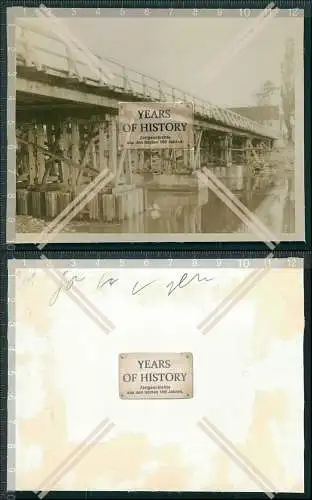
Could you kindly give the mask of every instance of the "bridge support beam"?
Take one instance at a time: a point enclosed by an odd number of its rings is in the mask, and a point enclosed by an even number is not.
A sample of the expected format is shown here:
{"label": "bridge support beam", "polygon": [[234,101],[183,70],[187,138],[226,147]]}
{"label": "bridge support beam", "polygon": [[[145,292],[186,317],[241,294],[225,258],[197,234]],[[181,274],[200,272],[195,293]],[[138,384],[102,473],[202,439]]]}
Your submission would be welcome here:
{"label": "bridge support beam", "polygon": [[42,151],[44,147],[44,129],[43,124],[38,124],[37,127],[37,144],[41,149],[37,148],[36,151],[36,176],[35,180],[36,184],[41,184],[44,176],[45,170],[45,160],[43,151]]}
{"label": "bridge support beam", "polygon": [[250,138],[247,138],[245,144],[245,160],[247,164],[251,161],[252,157],[252,151],[253,147],[252,142]]}
{"label": "bridge support beam", "polygon": [[29,172],[29,185],[32,186],[35,184],[36,174],[36,166],[34,150],[35,138],[35,133],[34,124],[31,124],[28,131],[28,150]]}
{"label": "bridge support beam", "polygon": [[212,164],[218,164],[218,166],[228,167],[232,165],[232,134],[225,134],[211,139],[211,147],[208,152],[208,156]]}
{"label": "bridge support beam", "polygon": [[190,160],[191,164],[190,166],[192,171],[198,170],[200,168],[201,164],[201,143],[203,132],[202,130],[199,130],[194,132],[194,148],[190,150]]}
{"label": "bridge support beam", "polygon": [[[89,119],[67,118],[60,121],[55,118],[51,123],[41,114],[37,122],[18,124],[17,129],[18,148],[17,153],[17,215],[22,214],[42,218],[52,218],[62,211],[79,192],[101,172],[108,167],[115,175],[114,188],[110,182],[98,195],[97,194],[76,218],[80,219],[85,217],[90,220],[120,221],[144,210],[143,190],[133,186],[133,152],[125,150],[118,154],[116,116],[112,117],[105,115],[93,117]],[[144,164],[144,152],[138,152],[138,163]]]}
{"label": "bridge support beam", "polygon": [[[70,135],[67,122],[63,122],[62,125],[60,144],[61,151],[64,157],[68,159],[69,157],[69,151],[71,142],[70,139]],[[63,174],[63,181],[66,185],[70,186],[72,181],[71,172],[71,170],[68,164],[62,161],[61,166]]]}
{"label": "bridge support beam", "polygon": [[107,128],[108,128],[105,122],[101,121],[99,124],[99,170],[102,171],[108,168],[108,155],[106,155],[106,151],[108,151],[108,137]]}
{"label": "bridge support beam", "polygon": [[201,166],[203,165],[207,166],[209,162],[210,144],[210,138],[208,133],[206,132],[208,131],[204,131],[202,135],[201,146]]}
{"label": "bridge support beam", "polygon": [[109,142],[110,146],[109,151],[109,166],[110,170],[113,174],[115,176],[115,186],[117,186],[119,180],[117,177],[118,154],[117,149],[117,120],[115,116],[114,116],[110,118],[109,127]]}
{"label": "bridge support beam", "polygon": [[[80,140],[80,136],[79,125],[78,120],[73,120],[71,124],[71,157],[74,162],[79,164],[80,162],[80,150],[79,146]],[[72,175],[72,181],[73,185],[77,185],[78,176],[78,172],[73,170]]]}
{"label": "bridge support beam", "polygon": [[226,164],[226,136],[221,136],[219,137],[220,149],[220,161],[223,166]]}
{"label": "bridge support beam", "polygon": [[[47,206],[42,211],[41,217],[55,217],[69,202],[76,195],[102,171],[107,168],[114,174],[114,180],[106,186],[84,210],[80,216],[96,220],[121,220],[143,210],[140,188],[135,189],[133,175],[134,169],[142,174],[147,173],[150,181],[150,173],[164,174],[162,181],[173,189],[177,186],[195,191],[198,187],[196,177],[190,175],[204,164],[214,164],[218,167],[222,164],[224,168],[218,168],[218,175],[227,176],[231,173],[226,169],[234,163],[242,166],[244,160],[249,161],[252,149],[251,139],[239,131],[231,133],[225,129],[204,128],[205,124],[198,121],[194,124],[194,150],[162,150],[154,156],[150,151],[118,151],[118,137],[116,109],[112,109],[108,116],[106,108],[102,109],[97,116],[86,116],[88,107],[78,114],[77,108],[62,108],[62,113],[59,117],[56,106],[53,114],[49,114],[49,122],[41,104],[32,113],[31,124],[26,114],[20,114],[17,130],[22,129],[17,156],[17,172],[23,176],[23,185],[28,191],[27,195],[18,193],[18,205],[24,213],[40,216],[42,206]],[[257,146],[260,152],[271,145],[268,140]],[[29,207],[25,209],[25,199],[29,199]],[[243,158],[235,159],[235,151]],[[33,204],[36,208],[36,213],[33,212]]]}
{"label": "bridge support beam", "polygon": [[222,160],[227,167],[230,167],[232,164],[232,134],[227,134],[223,139],[222,143],[223,149],[222,156]]}

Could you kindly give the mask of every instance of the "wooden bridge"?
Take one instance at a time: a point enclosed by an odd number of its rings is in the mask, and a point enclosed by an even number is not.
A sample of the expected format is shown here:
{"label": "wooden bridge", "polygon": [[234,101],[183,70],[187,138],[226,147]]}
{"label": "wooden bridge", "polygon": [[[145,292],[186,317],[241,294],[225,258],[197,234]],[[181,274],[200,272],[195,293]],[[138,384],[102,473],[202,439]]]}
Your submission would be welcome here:
{"label": "wooden bridge", "polygon": [[[217,167],[235,174],[236,165],[240,167],[237,172],[253,158],[258,160],[270,150],[278,136],[276,132],[231,111],[201,100],[181,90],[110,59],[102,59],[95,55],[70,33],[60,20],[48,18],[16,18],[16,60],[17,214],[31,215],[41,218],[51,218],[61,211],[80,190],[103,170],[108,169],[114,174],[113,181],[100,192],[95,201],[89,204],[87,210],[89,219],[109,221],[125,219],[146,209],[142,187],[155,173],[159,182],[178,184],[178,189],[194,190],[193,172],[203,165]],[[192,102],[194,111],[194,140],[195,148],[191,150],[129,151],[122,155],[118,148],[118,107],[120,102],[139,101]]]}

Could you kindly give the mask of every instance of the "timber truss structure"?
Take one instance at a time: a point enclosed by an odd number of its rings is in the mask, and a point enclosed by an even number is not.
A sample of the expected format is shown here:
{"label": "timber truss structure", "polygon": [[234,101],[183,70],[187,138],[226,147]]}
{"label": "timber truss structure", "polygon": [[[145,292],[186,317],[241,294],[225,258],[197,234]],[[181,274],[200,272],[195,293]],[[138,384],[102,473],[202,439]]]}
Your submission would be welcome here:
{"label": "timber truss structure", "polygon": [[[210,164],[230,165],[260,158],[273,144],[278,135],[272,130],[234,112],[201,100],[150,76],[127,67],[108,58],[102,59],[95,55],[71,34],[59,19],[44,16],[40,19],[32,18],[16,18],[16,114],[17,154],[17,179],[20,184],[44,186],[53,183],[74,191],[81,184],[88,182],[103,170],[108,169],[114,174],[113,187],[133,184],[133,174],[143,172],[188,173]],[[121,152],[118,147],[118,108],[121,101],[147,101],[192,102],[194,109],[194,148],[190,151],[180,151],[169,150],[158,153],[140,150]]]}

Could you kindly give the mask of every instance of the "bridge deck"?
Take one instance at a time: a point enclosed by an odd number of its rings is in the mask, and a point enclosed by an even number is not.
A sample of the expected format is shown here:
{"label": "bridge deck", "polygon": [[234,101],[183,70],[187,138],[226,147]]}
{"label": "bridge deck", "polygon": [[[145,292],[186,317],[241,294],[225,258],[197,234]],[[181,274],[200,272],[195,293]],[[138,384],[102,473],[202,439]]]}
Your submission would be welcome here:
{"label": "bridge deck", "polygon": [[193,103],[196,122],[200,127],[226,131],[233,131],[237,134],[274,139],[278,137],[278,133],[273,130],[231,111],[201,100],[164,82],[125,66],[108,58],[104,59],[94,55],[68,32],[57,19],[29,19],[17,18],[16,23],[16,72],[17,112],[35,104],[37,111],[44,110],[48,104],[50,112],[52,100],[55,108],[60,109],[64,104],[72,109],[75,102],[82,107],[104,108],[116,113],[119,101],[181,101]]}

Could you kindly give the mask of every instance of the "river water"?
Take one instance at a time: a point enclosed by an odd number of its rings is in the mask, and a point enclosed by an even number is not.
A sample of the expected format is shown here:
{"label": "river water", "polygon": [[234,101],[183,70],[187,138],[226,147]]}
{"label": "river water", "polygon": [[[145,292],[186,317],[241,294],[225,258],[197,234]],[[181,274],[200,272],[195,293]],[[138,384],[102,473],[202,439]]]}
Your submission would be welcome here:
{"label": "river water", "polygon": [[[251,232],[241,219],[211,190],[207,188],[203,188],[197,192],[175,191],[173,189],[145,188],[148,209],[143,213],[121,222],[103,223],[104,222],[76,221],[72,222],[65,228],[65,232],[102,233],[161,233],[165,234],[176,233],[184,234],[197,233],[218,233]],[[266,176],[262,174],[261,177],[244,177],[240,190],[231,190],[238,200],[260,219],[268,229],[278,232],[292,233],[295,229],[294,190],[293,175],[282,179]],[[232,180],[224,178],[220,180],[230,188]]]}

